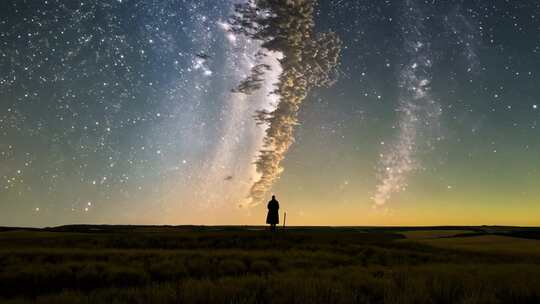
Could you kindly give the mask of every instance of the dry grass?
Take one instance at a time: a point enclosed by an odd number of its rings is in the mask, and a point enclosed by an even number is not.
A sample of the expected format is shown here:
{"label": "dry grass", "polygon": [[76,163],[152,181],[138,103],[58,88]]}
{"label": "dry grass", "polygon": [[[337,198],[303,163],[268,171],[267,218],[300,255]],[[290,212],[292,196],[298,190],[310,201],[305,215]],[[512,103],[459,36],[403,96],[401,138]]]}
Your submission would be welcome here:
{"label": "dry grass", "polygon": [[455,249],[491,253],[501,253],[527,255],[540,255],[540,240],[526,239],[506,236],[494,235],[481,235],[479,236],[432,239],[420,241],[421,243],[441,248],[450,249]]}
{"label": "dry grass", "polygon": [[[480,237],[404,240],[402,234],[372,229],[368,233],[361,229],[307,228],[283,231],[277,234],[241,228],[120,227],[68,228],[51,231],[22,231],[0,232],[0,303],[7,303],[242,303],[506,303],[540,303],[540,256],[535,254],[537,241],[498,237]],[[520,246],[521,259],[499,249]],[[477,251],[468,248],[485,248]]]}
{"label": "dry grass", "polygon": [[471,233],[475,232],[471,230],[416,230],[414,231],[407,231],[399,232],[403,235],[408,239],[414,240],[433,239],[447,237],[451,237],[457,235]]}

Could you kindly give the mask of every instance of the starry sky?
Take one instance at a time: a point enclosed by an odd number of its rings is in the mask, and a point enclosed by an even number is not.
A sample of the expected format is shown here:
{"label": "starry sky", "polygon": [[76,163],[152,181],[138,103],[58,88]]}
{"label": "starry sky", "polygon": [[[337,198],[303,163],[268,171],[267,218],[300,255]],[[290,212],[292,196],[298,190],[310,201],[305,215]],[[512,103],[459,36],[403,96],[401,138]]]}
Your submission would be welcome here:
{"label": "starry sky", "polygon": [[[193,1],[171,0],[80,0],[9,0],[0,2],[0,226],[47,226],[74,223],[184,224],[263,224],[266,210],[264,201],[246,204],[251,187],[261,177],[254,163],[263,147],[267,127],[254,119],[256,111],[274,111],[283,98],[274,92],[283,72],[280,53],[266,50],[257,39],[231,31],[230,18],[238,1],[222,0]],[[275,193],[290,225],[540,225],[540,129],[536,128],[540,117],[540,2],[525,0],[450,0],[357,1],[333,0],[318,2],[312,17],[317,32],[335,32],[341,41],[337,81],[330,86],[311,89],[299,109],[293,142],[280,165],[283,169],[265,196]],[[247,94],[233,90],[257,64],[269,66],[257,91]]]}

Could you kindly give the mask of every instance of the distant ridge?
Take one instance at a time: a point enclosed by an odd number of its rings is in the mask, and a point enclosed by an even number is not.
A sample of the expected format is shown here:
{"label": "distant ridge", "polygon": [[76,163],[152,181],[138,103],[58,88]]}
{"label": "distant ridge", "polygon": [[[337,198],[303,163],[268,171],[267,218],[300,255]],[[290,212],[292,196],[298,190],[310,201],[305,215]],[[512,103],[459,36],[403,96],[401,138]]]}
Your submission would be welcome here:
{"label": "distant ridge", "polygon": [[[266,230],[266,226],[246,225],[235,226],[233,225],[218,225],[214,226],[202,225],[125,225],[103,224],[73,224],[67,225],[40,228],[20,227],[0,227],[0,232],[19,231],[37,231],[60,232],[91,233],[143,233],[166,232],[170,233],[191,231],[194,232],[227,231],[255,231]],[[284,229],[287,231],[307,231],[332,232],[343,231],[365,233],[388,233],[409,231],[450,230],[467,230],[472,232],[465,236],[482,235],[500,235],[531,239],[540,239],[540,227],[501,226],[495,225],[490,226],[486,225],[480,226],[451,226],[446,226],[290,226]]]}

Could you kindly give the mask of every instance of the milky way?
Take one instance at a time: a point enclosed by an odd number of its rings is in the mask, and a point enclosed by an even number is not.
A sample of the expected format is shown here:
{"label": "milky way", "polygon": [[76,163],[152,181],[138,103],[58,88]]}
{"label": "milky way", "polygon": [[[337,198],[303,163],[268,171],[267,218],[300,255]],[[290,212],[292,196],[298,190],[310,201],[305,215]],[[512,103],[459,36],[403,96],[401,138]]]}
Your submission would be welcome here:
{"label": "milky way", "polygon": [[[252,69],[260,43],[245,37],[236,37],[227,30],[227,20],[234,8],[228,1],[202,4],[180,1],[85,1],[71,4],[58,1],[40,3],[13,2],[8,8],[15,17],[3,21],[2,76],[3,122],[12,122],[4,127],[4,168],[2,186],[11,200],[23,196],[32,201],[31,208],[46,214],[69,211],[73,217],[98,209],[119,210],[131,215],[147,213],[161,219],[188,208],[208,208],[220,204],[240,203],[246,197],[249,186],[257,176],[253,163],[262,142],[263,126],[257,125],[253,118],[255,110],[270,110],[274,107],[270,93],[279,73],[278,54],[269,53],[264,61],[273,68],[259,93],[249,97],[229,91]],[[28,139],[15,145],[5,144],[18,136]],[[43,200],[30,199],[47,193]],[[67,202],[60,206],[58,200]]]}
{"label": "milky way", "polygon": [[393,193],[406,190],[408,178],[413,172],[422,168],[421,161],[417,158],[417,153],[433,150],[436,141],[441,140],[440,127],[440,118],[442,114],[441,104],[437,102],[431,92],[432,70],[434,63],[437,59],[432,48],[433,41],[430,40],[426,23],[435,21],[442,23],[447,31],[454,35],[463,49],[464,56],[470,64],[469,71],[479,64],[475,51],[475,31],[471,27],[470,22],[456,9],[451,10],[451,15],[441,16],[441,20],[432,20],[435,18],[428,18],[423,8],[414,1],[405,1],[402,8],[403,13],[401,23],[401,27],[404,44],[405,61],[402,68],[399,72],[398,83],[399,91],[398,120],[396,127],[398,134],[396,139],[384,145],[385,150],[380,154],[380,166],[378,174],[379,180],[374,198],[375,206],[384,205],[391,197]]}
{"label": "milky way", "polygon": [[[395,142],[390,144],[387,151],[381,153],[381,165],[380,180],[374,199],[376,205],[384,205],[393,192],[404,190],[407,185],[406,181],[409,174],[419,167],[416,157],[417,150],[423,147],[418,142],[418,133],[423,131],[436,129],[441,110],[439,104],[435,102],[430,92],[431,78],[431,70],[433,62],[432,50],[425,38],[423,21],[425,17],[418,7],[408,0],[403,8],[403,23],[404,49],[409,57],[399,75],[399,106],[397,110],[399,114],[399,120],[397,124],[398,137]],[[429,137],[422,139],[430,141]]]}

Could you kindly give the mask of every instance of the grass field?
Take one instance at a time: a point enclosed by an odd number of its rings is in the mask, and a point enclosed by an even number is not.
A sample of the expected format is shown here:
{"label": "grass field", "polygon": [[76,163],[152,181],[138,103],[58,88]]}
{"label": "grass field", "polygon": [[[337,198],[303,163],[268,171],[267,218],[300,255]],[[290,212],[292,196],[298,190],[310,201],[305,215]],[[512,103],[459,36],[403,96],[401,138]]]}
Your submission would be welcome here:
{"label": "grass field", "polygon": [[483,229],[476,227],[455,227],[446,229],[380,228],[296,228],[272,234],[258,227],[162,227],[120,226],[67,226],[42,230],[0,229],[0,303],[540,303],[540,257],[536,229],[524,231],[511,228]]}
{"label": "grass field", "polygon": [[530,255],[540,255],[540,240],[526,239],[506,236],[496,235],[478,235],[480,236],[465,237],[443,238],[436,239],[422,240],[422,243],[437,247],[483,252],[495,252],[529,256]]}
{"label": "grass field", "polygon": [[408,239],[419,240],[430,239],[434,239],[452,237],[458,235],[463,235],[470,234],[475,232],[471,230],[411,230],[413,231],[408,231],[400,232]]}

